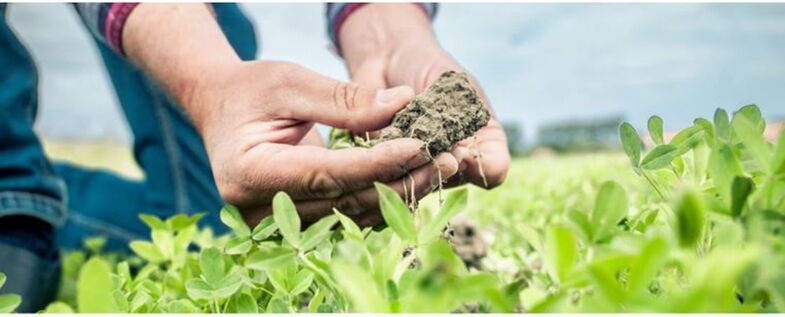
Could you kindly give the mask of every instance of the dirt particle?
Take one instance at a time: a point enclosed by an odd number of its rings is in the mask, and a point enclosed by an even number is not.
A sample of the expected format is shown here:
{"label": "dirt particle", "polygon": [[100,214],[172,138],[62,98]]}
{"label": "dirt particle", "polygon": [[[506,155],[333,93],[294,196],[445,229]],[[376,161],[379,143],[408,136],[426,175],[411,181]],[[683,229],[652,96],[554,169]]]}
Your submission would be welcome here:
{"label": "dirt particle", "polygon": [[484,105],[469,81],[466,74],[453,71],[447,71],[422,93],[418,95],[403,109],[396,114],[390,126],[382,130],[378,142],[405,137],[417,138],[427,143],[428,152],[432,157],[449,150],[456,143],[471,136],[481,128],[487,125],[490,118],[490,112]]}
{"label": "dirt particle", "polygon": [[487,242],[478,235],[477,228],[472,224],[465,220],[454,220],[447,226],[443,232],[443,237],[449,241],[454,250],[468,267],[473,268],[481,268],[481,261],[487,255],[488,249]]}

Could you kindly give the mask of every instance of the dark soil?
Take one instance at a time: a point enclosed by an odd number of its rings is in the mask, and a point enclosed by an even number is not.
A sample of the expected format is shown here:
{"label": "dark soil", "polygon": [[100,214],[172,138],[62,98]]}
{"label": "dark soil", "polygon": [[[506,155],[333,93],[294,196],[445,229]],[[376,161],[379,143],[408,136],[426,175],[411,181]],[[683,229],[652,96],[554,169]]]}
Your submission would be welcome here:
{"label": "dark soil", "polygon": [[483,104],[476,92],[469,82],[465,73],[458,73],[454,71],[447,71],[422,93],[418,95],[403,109],[395,115],[392,124],[382,130],[378,142],[405,137],[417,138],[427,143],[427,151],[432,157],[449,150],[456,143],[471,136],[478,130],[487,125],[490,118],[490,112]]}

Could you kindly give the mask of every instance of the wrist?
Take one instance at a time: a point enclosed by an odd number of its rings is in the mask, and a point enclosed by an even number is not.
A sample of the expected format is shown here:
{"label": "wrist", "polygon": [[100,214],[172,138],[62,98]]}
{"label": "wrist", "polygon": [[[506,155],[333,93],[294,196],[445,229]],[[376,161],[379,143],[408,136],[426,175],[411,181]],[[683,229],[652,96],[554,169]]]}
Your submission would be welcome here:
{"label": "wrist", "polygon": [[350,71],[370,61],[383,60],[389,57],[397,47],[409,45],[438,45],[432,31],[429,17],[424,9],[420,5],[412,4],[390,4],[378,3],[365,5],[355,10],[343,23],[338,31],[338,41],[344,58]]}
{"label": "wrist", "polygon": [[193,101],[201,87],[209,86],[208,82],[235,65],[239,65],[241,60],[231,46],[218,25],[209,6],[202,4],[159,4],[145,3],[137,6],[127,18],[122,35],[123,47],[128,58],[154,79],[198,122],[198,114],[203,112],[198,107],[199,103]]}

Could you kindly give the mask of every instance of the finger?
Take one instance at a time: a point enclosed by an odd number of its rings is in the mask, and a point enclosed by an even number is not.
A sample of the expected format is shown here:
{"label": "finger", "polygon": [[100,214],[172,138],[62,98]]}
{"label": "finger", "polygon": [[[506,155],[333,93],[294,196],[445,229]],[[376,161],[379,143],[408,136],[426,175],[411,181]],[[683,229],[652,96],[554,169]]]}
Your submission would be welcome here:
{"label": "finger", "polygon": [[[410,200],[419,200],[439,186],[439,181],[447,179],[457,171],[457,161],[448,153],[443,153],[436,158],[432,164],[425,165],[394,181],[385,182],[385,185],[389,186],[403,198]],[[307,221],[313,221],[331,213],[333,207],[351,217],[369,213],[379,213],[379,200],[378,193],[373,186],[355,192],[351,192],[332,199],[305,201],[297,203],[301,218]]]}
{"label": "finger", "polygon": [[352,148],[337,150],[329,150],[324,148],[304,145],[295,146],[271,143],[258,146],[250,150],[240,164],[244,166],[251,166],[243,179],[237,180],[243,184],[247,197],[237,197],[235,201],[269,201],[277,190],[285,190],[294,200],[334,198],[343,194],[372,186],[375,181],[385,182],[399,178],[409,172],[431,161],[422,150],[424,143],[418,139],[402,138],[380,143],[370,148]]}
{"label": "finger", "polygon": [[505,180],[510,162],[510,156],[505,135],[501,128],[495,120],[491,120],[490,124],[479,131],[476,138],[471,138],[460,142],[452,152],[466,167],[464,174],[466,180],[478,186],[490,189],[498,186]]}
{"label": "finger", "polygon": [[389,124],[395,113],[404,107],[414,96],[413,90],[406,86],[378,90],[364,87],[356,83],[341,82],[303,69],[299,69],[288,75],[278,94],[278,98],[283,98],[277,103],[281,108],[277,109],[278,114],[287,116],[294,119],[317,122],[334,127],[343,128],[355,131],[369,131],[379,129]]}
{"label": "finger", "polygon": [[[378,194],[374,186],[366,188],[334,198],[303,201],[294,200],[301,219],[304,223],[313,222],[332,213],[332,209],[336,208],[341,212],[366,225],[376,224],[378,216],[366,216],[360,217],[361,214],[379,214]],[[444,152],[436,158],[433,163],[421,167],[414,170],[408,175],[385,183],[402,197],[411,197],[412,191],[416,199],[420,199],[438,187],[439,173],[441,173],[442,179],[447,179],[456,172],[458,163],[452,155]],[[273,212],[269,205],[259,207],[242,209],[244,219],[249,225],[253,226]]]}

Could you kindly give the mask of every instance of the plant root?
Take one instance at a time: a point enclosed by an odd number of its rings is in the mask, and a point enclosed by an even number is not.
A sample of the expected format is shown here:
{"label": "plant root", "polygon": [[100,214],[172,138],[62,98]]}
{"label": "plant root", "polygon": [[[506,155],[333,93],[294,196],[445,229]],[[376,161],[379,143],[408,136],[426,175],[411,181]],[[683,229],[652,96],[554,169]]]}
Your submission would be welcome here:
{"label": "plant root", "polygon": [[482,153],[477,145],[477,139],[476,135],[472,137],[472,144],[471,148],[473,153],[472,154],[474,159],[477,160],[478,167],[478,171],[483,181],[484,188],[488,188],[488,184],[486,176],[483,169],[482,158]]}

